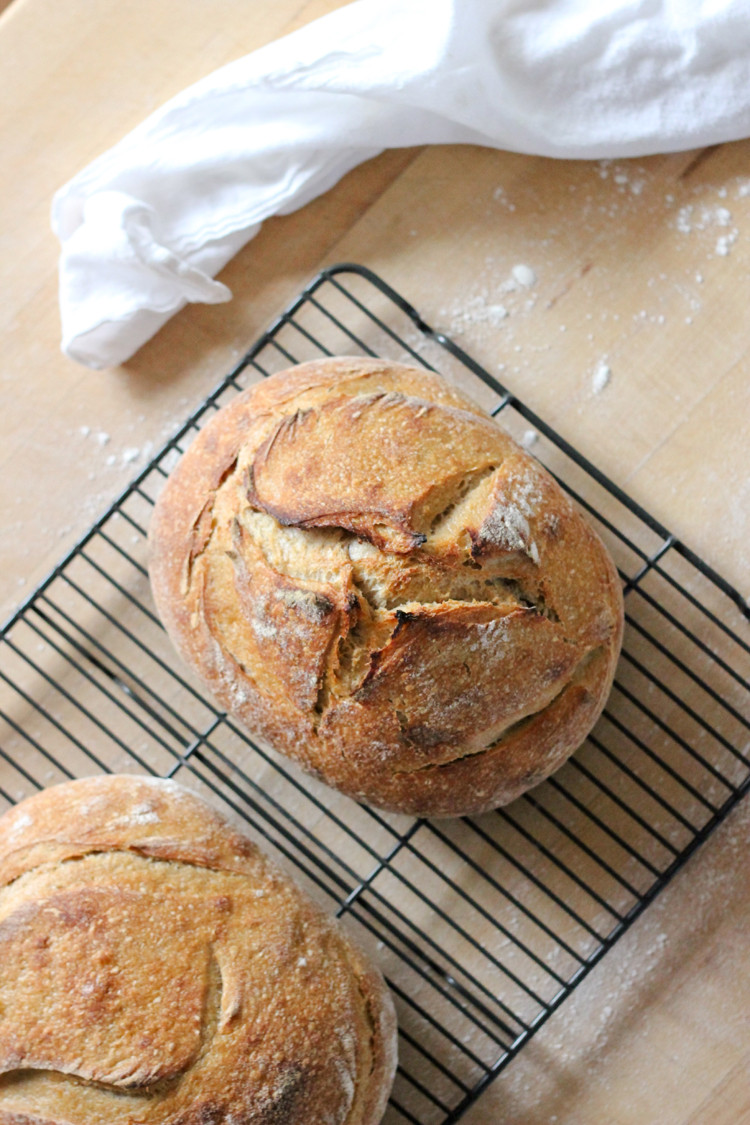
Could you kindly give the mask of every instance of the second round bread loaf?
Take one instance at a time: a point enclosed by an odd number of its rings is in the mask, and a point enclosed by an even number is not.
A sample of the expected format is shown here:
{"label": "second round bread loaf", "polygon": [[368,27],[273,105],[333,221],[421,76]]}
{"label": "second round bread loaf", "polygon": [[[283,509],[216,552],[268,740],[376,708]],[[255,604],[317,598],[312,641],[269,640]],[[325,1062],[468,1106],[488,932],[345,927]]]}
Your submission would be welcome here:
{"label": "second round bread loaf", "polygon": [[312,1125],[377,1125],[383,1116],[396,1064],[396,1026],[392,1003],[381,976],[333,919],[329,918],[248,839],[196,795],[171,781],[108,775],[69,782],[38,793],[0,817],[0,1125]]}

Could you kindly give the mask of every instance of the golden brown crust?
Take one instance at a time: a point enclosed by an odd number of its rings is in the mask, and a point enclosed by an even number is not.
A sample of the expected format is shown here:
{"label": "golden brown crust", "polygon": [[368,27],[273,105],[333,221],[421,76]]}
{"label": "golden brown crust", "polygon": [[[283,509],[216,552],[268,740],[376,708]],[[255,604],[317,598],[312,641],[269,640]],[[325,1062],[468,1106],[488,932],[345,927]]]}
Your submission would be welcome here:
{"label": "golden brown crust", "polygon": [[557,768],[586,736],[601,710],[611,685],[622,636],[622,597],[617,573],[602,544],[549,474],[464,396],[432,373],[374,359],[319,360],[273,376],[240,396],[208,424],[173,473],[157,505],[150,533],[152,586],[157,606],[175,645],[224,706],[251,730],[334,786],[369,803],[419,815],[458,815],[504,804]]}
{"label": "golden brown crust", "polygon": [[341,1125],[374,1125],[381,1120],[395,1067],[395,1016],[381,976],[336,926],[248,840],[201,800],[173,783],[127,777],[103,777],[68,783],[32,797],[0,818],[0,1125],[303,1125],[325,1117]]}
{"label": "golden brown crust", "polygon": [[406,555],[423,544],[432,518],[440,509],[442,496],[467,474],[486,471],[498,457],[496,427],[488,420],[468,416],[466,411],[438,405],[393,390],[361,395],[337,396],[321,404],[283,416],[256,451],[249,469],[248,500],[252,506],[273,516],[280,524],[301,527],[340,527],[385,549]]}

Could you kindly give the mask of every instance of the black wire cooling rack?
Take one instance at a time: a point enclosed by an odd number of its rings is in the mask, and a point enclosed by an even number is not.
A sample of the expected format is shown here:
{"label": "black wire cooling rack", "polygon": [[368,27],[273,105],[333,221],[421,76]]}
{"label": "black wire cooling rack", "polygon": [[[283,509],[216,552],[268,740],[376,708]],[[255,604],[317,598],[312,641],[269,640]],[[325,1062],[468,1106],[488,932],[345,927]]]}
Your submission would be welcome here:
{"label": "black wire cooling rack", "polygon": [[[400,1018],[400,1063],[386,1122],[440,1125],[455,1122],[617,940],[750,786],[750,659],[745,604],[734,590],[457,346],[425,324],[413,308],[368,269],[344,264],[324,271],[304,291],[3,628],[0,649],[0,808],[49,783],[102,771],[145,772],[178,779],[250,822],[254,834],[370,949],[388,977]],[[290,364],[330,354],[377,355],[434,367],[466,388],[517,437],[532,427],[539,436],[533,451],[555,474],[599,531],[617,562],[626,595],[626,639],[616,683],[604,715],[582,748],[555,776],[508,807],[480,817],[451,821],[419,821],[366,809],[315,782],[262,746],[221,713],[177,661],[155,615],[147,581],[145,535],[153,503],[171,468],[204,422],[244,386]]]}

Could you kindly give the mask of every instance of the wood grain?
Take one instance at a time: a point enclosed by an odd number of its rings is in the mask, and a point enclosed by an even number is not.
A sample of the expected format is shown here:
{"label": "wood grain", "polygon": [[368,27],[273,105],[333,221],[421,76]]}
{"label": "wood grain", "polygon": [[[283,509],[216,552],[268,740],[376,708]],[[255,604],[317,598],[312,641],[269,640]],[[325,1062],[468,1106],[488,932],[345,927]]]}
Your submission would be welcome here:
{"label": "wood grain", "polygon": [[[104,0],[14,0],[0,18],[1,204],[4,253],[0,262],[3,410],[0,419],[0,617],[4,618],[245,349],[259,330],[322,264],[353,258],[374,268],[505,382],[744,593],[750,596],[750,477],[747,282],[750,263],[750,142],[616,163],[545,160],[467,146],[388,152],[354,171],[326,196],[291,216],[272,220],[221,274],[236,296],[229,305],[183,309],[127,366],[94,374],[60,355],[55,244],[47,219],[53,190],[170,96],[215,68],[337,6],[335,0],[207,0],[188,6],[176,0],[113,5]],[[750,891],[745,872],[750,812],[742,805],[465,1117],[470,1125],[720,1125],[750,1120],[746,1078],[749,1052],[750,970],[747,956]],[[507,292],[503,285],[519,262],[532,268],[538,280],[531,288]],[[592,376],[603,363],[610,370],[608,383],[596,393]]]}
{"label": "wood grain", "polygon": [[712,1093],[704,1104],[699,1107],[696,1113],[691,1115],[686,1125],[748,1125],[750,1121],[750,1089],[748,1083],[748,1073],[750,1069],[750,1054],[746,1054],[732,1068],[725,1078]]}

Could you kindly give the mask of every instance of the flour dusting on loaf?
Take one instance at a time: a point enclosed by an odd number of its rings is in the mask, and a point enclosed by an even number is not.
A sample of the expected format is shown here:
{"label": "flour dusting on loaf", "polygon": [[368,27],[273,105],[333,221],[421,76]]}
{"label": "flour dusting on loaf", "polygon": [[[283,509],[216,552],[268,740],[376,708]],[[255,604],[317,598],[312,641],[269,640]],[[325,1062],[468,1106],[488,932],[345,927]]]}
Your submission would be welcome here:
{"label": "flour dusting on loaf", "polygon": [[427,817],[478,812],[510,801],[561,765],[586,737],[609,693],[622,635],[622,594],[616,571],[602,543],[547,471],[465,395],[431,372],[375,359],[344,358],[314,361],[275,375],[242,394],[209,422],[173,472],[157,504],[150,531],[152,587],[159,612],[179,652],[226,708],[253,732],[335,787],[375,805]]}

